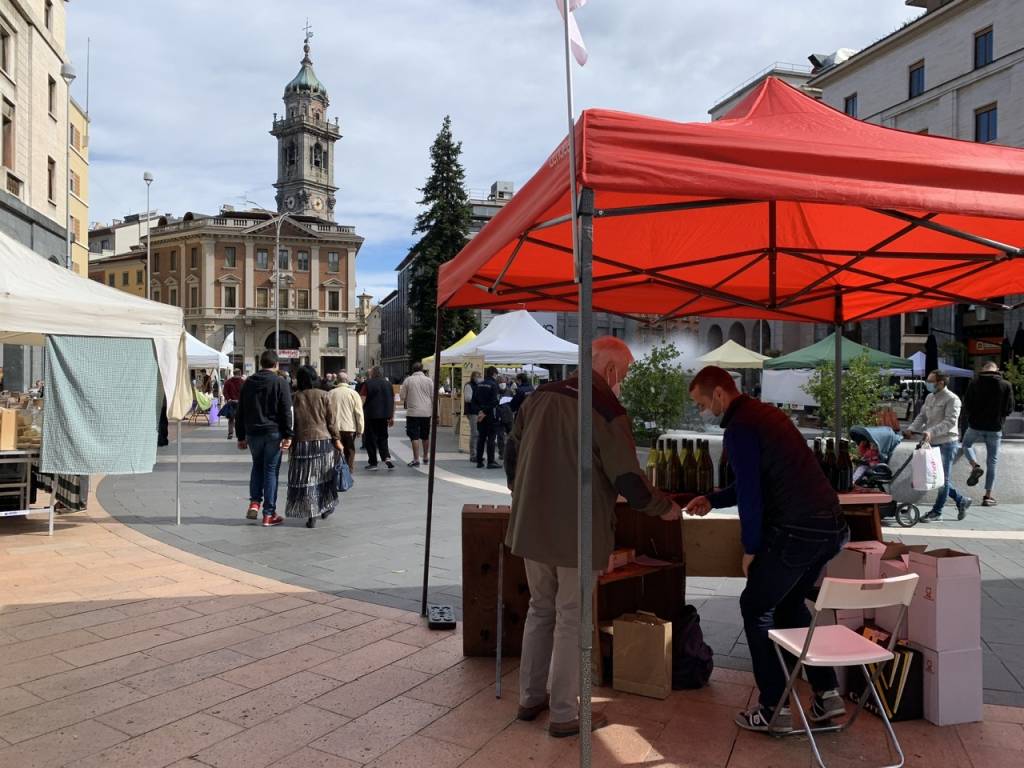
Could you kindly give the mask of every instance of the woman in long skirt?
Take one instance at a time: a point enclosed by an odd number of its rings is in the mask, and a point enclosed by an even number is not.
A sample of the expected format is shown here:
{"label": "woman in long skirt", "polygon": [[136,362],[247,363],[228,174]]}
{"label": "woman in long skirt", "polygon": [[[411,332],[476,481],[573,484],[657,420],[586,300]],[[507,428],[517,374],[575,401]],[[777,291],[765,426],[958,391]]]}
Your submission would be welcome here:
{"label": "woman in long skirt", "polygon": [[320,388],[316,369],[311,366],[302,366],[297,373],[297,391],[293,397],[295,436],[290,450],[286,515],[290,518],[306,518],[306,527],[315,528],[317,518],[325,519],[334,512],[337,502],[334,472],[336,451],[342,451],[342,445],[329,413],[330,405],[328,393]]}

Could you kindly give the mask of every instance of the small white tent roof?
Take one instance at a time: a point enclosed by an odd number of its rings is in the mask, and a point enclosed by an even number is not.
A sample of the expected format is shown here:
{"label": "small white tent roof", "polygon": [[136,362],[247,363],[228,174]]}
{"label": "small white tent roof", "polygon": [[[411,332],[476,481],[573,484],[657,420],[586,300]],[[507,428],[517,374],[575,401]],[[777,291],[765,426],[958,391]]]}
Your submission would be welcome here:
{"label": "small white tent roof", "polygon": [[227,355],[217,351],[186,332],[186,345],[188,364],[190,368],[210,368],[217,369],[228,368],[231,364]]}
{"label": "small white tent roof", "polygon": [[[926,355],[924,351],[919,351],[910,356],[909,360],[912,362],[912,369],[890,369],[889,373],[894,376],[911,377],[925,377],[930,371],[925,371],[926,363]],[[972,370],[961,368],[948,363],[945,360],[939,359],[939,370],[952,377],[967,378],[972,378],[976,373]]]}
{"label": "small white tent roof", "polygon": [[4,234],[0,234],[0,343],[34,345],[42,345],[46,336],[55,335],[152,339],[168,405],[168,416],[173,419],[182,418],[191,406],[191,390],[188,380],[182,310],[126,293],[78,275],[48,260]]}
{"label": "small white tent roof", "polygon": [[558,337],[546,330],[525,309],[512,312],[494,316],[490,323],[476,338],[459,348],[441,353],[442,362],[452,362],[465,359],[482,357],[486,363],[533,363],[574,365],[578,363],[578,346]]}

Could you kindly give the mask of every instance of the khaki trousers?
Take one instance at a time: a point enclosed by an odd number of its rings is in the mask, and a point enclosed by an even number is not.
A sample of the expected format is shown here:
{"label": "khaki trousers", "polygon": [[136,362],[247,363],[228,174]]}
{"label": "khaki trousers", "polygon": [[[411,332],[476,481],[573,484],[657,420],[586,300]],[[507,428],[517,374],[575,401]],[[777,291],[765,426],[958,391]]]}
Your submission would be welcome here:
{"label": "khaki trousers", "polygon": [[520,706],[530,707],[541,703],[550,689],[550,722],[570,722],[578,717],[580,608],[578,598],[578,569],[559,567],[525,559],[525,568],[531,595],[528,613],[525,622],[520,663]]}

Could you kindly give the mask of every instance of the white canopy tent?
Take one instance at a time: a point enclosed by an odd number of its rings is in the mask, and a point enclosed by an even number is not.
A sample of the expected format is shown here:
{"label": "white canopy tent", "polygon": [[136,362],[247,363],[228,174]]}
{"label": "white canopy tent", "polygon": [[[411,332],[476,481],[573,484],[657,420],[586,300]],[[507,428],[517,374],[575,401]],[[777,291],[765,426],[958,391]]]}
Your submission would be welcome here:
{"label": "white canopy tent", "polygon": [[233,355],[235,348],[235,332],[233,331],[227,334],[223,342],[220,350],[221,354],[228,356]]}
{"label": "white canopy tent", "polygon": [[[177,518],[180,524],[180,423],[192,406],[192,394],[189,379],[182,309],[129,294],[77,275],[61,266],[45,259],[35,252],[4,234],[0,234],[0,343],[43,346],[47,336],[72,336],[96,338],[123,338],[151,339],[166,400],[168,418],[179,421]],[[52,515],[49,529],[52,535]]]}
{"label": "white canopy tent", "polygon": [[232,365],[227,355],[208,346],[190,334],[186,332],[186,341],[187,359],[189,368],[204,368],[219,369],[228,368]]}
{"label": "white canopy tent", "polygon": [[455,362],[475,358],[482,358],[488,364],[517,363],[577,365],[578,359],[577,345],[557,337],[542,326],[525,309],[494,316],[488,326],[475,338],[455,349],[441,351],[441,363]]}
{"label": "white canopy tent", "polygon": [[[926,366],[926,354],[922,351],[918,351],[909,357],[912,364],[912,369],[893,368],[888,371],[891,375],[908,378],[915,377],[924,378],[930,372],[925,370]],[[951,377],[966,378],[971,378],[975,375],[974,371],[958,367],[948,363],[940,358],[938,367],[940,371]]]}
{"label": "white canopy tent", "polygon": [[769,357],[750,350],[730,339],[717,348],[697,358],[696,361],[703,366],[712,365],[727,369],[763,369],[763,362]]}

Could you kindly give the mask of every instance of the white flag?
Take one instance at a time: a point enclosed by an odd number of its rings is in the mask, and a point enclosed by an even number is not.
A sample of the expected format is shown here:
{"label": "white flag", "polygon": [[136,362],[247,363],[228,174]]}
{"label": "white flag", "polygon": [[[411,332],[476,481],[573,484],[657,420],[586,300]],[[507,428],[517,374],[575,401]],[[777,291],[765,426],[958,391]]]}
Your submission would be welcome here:
{"label": "white flag", "polygon": [[[587,62],[588,54],[581,33],[574,16],[572,12],[586,4],[587,0],[568,0],[569,8],[568,27],[569,25],[570,48],[573,55],[579,65],[582,66]],[[565,19],[564,12],[565,0],[554,0],[561,16]]]}

